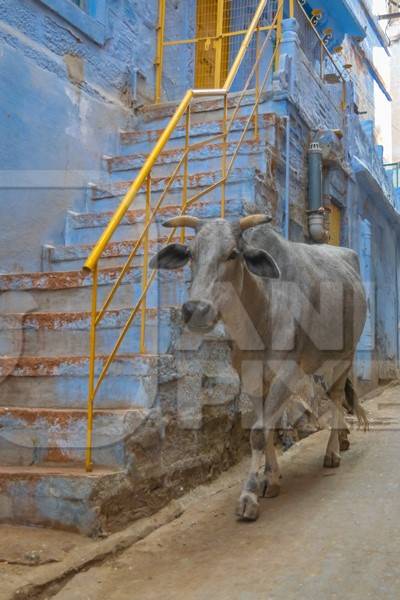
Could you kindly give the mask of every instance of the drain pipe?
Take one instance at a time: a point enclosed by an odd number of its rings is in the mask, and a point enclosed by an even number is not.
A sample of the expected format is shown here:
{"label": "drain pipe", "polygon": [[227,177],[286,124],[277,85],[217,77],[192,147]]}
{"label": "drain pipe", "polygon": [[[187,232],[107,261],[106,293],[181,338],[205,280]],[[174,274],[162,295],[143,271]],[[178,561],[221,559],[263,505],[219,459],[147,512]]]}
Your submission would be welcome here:
{"label": "drain pipe", "polygon": [[289,197],[290,175],[290,118],[289,114],[286,118],[286,146],[285,151],[286,155],[285,176],[285,189],[284,206],[285,212],[284,231],[284,235],[287,240],[289,239],[290,214],[289,205]]}
{"label": "drain pipe", "polygon": [[318,142],[312,142],[309,147],[308,152],[308,174],[309,178],[308,193],[308,224],[309,234],[312,240],[317,243],[322,243],[326,241],[327,233],[325,227],[325,219],[324,215],[325,211],[322,201],[322,151]]}

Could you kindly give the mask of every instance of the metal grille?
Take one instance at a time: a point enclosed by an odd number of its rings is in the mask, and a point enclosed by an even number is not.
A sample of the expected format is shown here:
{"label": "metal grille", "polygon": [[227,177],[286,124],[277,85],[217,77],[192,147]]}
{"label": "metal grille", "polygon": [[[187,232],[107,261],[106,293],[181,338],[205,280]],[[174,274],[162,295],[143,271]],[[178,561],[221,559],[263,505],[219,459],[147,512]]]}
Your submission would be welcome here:
{"label": "metal grille", "polygon": [[[167,99],[173,100],[189,87],[212,89],[222,86],[238,51],[260,0],[196,0],[195,4],[174,0],[167,0],[165,10],[165,26],[163,40],[163,53],[162,78],[167,90]],[[253,61],[256,54],[257,42],[261,43],[276,14],[278,0],[270,0],[260,20],[258,35],[253,38],[245,61],[250,65]],[[241,65],[242,80],[245,76],[246,65]],[[173,78],[177,83],[172,85]]]}

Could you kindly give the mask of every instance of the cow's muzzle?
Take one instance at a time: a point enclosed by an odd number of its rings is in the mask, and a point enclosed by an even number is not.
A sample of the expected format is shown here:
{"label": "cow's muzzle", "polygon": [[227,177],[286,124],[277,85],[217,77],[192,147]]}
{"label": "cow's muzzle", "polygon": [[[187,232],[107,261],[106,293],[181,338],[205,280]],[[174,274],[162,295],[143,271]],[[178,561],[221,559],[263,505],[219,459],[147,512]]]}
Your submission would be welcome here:
{"label": "cow's muzzle", "polygon": [[182,316],[185,323],[192,331],[207,331],[213,328],[217,320],[217,314],[211,303],[202,301],[188,301],[182,305]]}

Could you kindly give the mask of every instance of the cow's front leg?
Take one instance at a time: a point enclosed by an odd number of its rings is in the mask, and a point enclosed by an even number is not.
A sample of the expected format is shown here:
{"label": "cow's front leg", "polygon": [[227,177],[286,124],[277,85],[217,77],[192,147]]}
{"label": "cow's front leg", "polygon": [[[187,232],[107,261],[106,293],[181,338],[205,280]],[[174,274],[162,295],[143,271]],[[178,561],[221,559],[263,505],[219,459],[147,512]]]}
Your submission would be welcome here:
{"label": "cow's front leg", "polygon": [[270,498],[278,496],[280,492],[280,479],[281,477],[274,443],[275,441],[275,431],[273,430],[265,431],[266,440],[265,463],[264,472],[260,479],[260,495],[267,498]]}
{"label": "cow's front leg", "polygon": [[262,422],[258,421],[253,427],[250,434],[251,452],[251,465],[249,474],[241,493],[238,503],[236,513],[238,517],[243,520],[257,520],[259,513],[259,503],[258,499],[259,489],[258,471],[264,458],[265,444],[264,428]]}
{"label": "cow's front leg", "polygon": [[280,482],[281,476],[275,447],[274,443],[275,439],[275,427],[285,405],[295,387],[298,380],[303,374],[296,362],[289,361],[270,363],[270,367],[274,370],[275,375],[269,387],[268,393],[264,403],[264,430],[266,442],[265,464],[265,468],[260,491],[264,497],[271,498],[278,496],[280,492]]}

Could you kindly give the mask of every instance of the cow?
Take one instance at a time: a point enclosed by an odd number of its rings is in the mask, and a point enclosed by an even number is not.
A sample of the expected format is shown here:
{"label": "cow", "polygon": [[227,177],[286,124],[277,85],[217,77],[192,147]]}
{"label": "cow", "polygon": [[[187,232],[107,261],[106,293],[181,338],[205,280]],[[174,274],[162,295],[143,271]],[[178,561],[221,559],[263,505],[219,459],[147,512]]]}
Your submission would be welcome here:
{"label": "cow", "polygon": [[[347,429],[344,417],[343,405],[356,349],[366,318],[366,301],[357,254],[350,249],[323,244],[308,244],[289,241],[276,231],[268,215],[247,215],[234,222],[222,218],[203,220],[187,215],[180,215],[162,224],[167,227],[189,227],[195,230],[195,237],[188,244],[172,243],[162,248],[149,262],[152,269],[178,269],[189,263],[192,277],[187,301],[182,305],[182,318],[188,328],[195,333],[205,333],[213,329],[219,320],[223,321],[233,340],[232,360],[241,377],[243,387],[254,403],[256,419],[250,433],[251,468],[240,495],[236,513],[240,520],[256,520],[259,514],[259,496],[274,497],[280,493],[280,475],[274,440],[276,425],[300,377],[323,373],[329,380],[327,391],[332,404],[332,422],[323,465],[328,468],[339,467],[342,452],[348,448]],[[359,421],[366,423],[366,416],[351,387],[354,404]]]}

